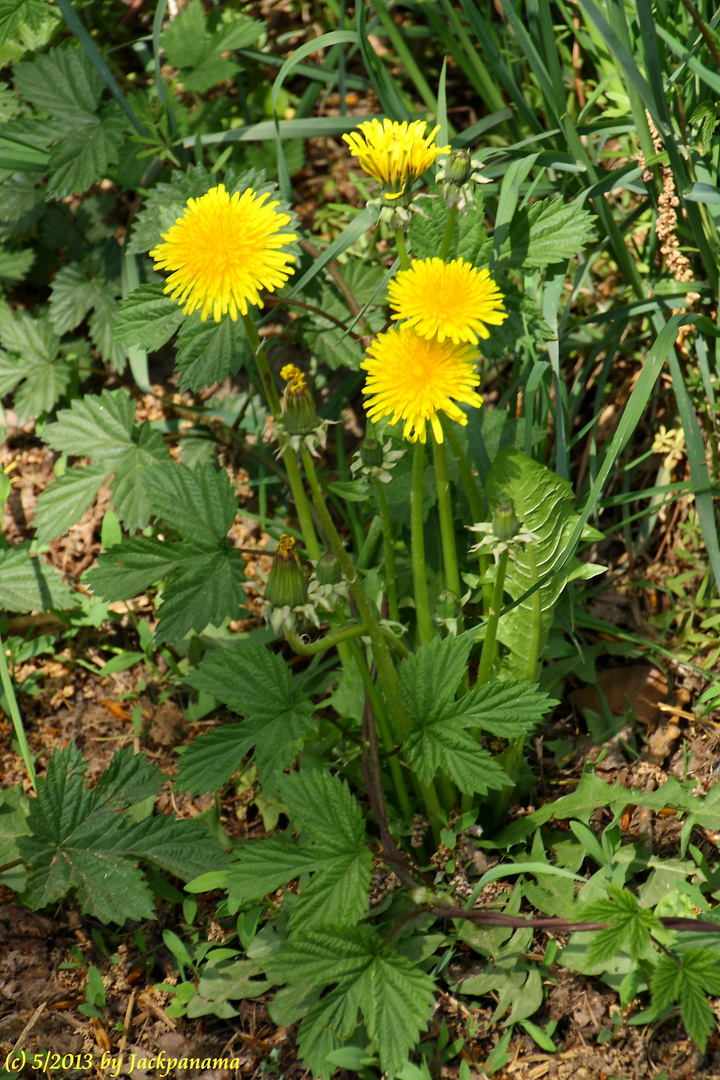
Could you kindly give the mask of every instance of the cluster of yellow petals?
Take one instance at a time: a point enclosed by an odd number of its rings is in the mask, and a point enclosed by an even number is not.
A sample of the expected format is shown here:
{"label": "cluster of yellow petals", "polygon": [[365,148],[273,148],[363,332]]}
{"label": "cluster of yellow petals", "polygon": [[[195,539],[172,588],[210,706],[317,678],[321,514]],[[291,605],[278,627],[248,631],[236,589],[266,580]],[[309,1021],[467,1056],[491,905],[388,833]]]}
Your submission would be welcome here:
{"label": "cluster of yellow petals", "polygon": [[487,326],[499,326],[508,317],[503,305],[503,296],[487,269],[479,270],[461,258],[446,263],[438,257],[427,259],[416,259],[407,270],[400,271],[390,283],[388,289],[389,303],[394,312],[391,318],[406,320],[423,337],[437,337],[441,342],[448,338],[454,343],[474,342],[491,336]]}
{"label": "cluster of yellow petals", "polygon": [[434,163],[437,157],[450,151],[450,146],[438,147],[434,140],[440,126],[435,127],[428,135],[424,134],[427,126],[425,121],[404,122],[400,123],[385,118],[382,122],[377,119],[361,123],[358,130],[342,136],[362,169],[385,187],[386,198],[392,199],[397,198]]}
{"label": "cluster of yellow petals", "polygon": [[164,291],[183,306],[186,316],[200,309],[202,322],[211,314],[217,323],[228,313],[233,321],[248,312],[248,305],[263,307],[259,289],[273,290],[283,286],[293,271],[294,255],[280,249],[297,239],[296,234],[279,231],[291,221],[289,215],[276,212],[278,201],[267,203],[268,193],[258,195],[251,189],[230,194],[222,183],[198,199],[189,199],[182,215],[162,238],[162,242],[150,253],[158,269],[171,271]]}
{"label": "cluster of yellow petals", "polygon": [[443,433],[438,413],[442,411],[452,420],[462,425],[467,424],[467,417],[457,402],[479,407],[484,399],[475,391],[479,381],[476,347],[466,343],[460,345],[421,336],[407,323],[377,336],[367,350],[367,358],[360,366],[369,373],[362,393],[368,395],[365,405],[370,421],[390,416],[392,424],[402,420],[404,424],[403,436],[408,440],[426,442],[426,427],[429,420],[436,442],[443,442]]}

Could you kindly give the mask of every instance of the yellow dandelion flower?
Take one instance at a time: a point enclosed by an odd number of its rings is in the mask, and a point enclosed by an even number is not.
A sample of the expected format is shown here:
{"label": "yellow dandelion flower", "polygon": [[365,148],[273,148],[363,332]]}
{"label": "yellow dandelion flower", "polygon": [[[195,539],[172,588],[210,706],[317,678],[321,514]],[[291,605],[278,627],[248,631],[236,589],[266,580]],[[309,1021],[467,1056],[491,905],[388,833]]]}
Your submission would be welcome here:
{"label": "yellow dandelion flower", "polygon": [[360,365],[369,373],[363,393],[368,395],[365,405],[370,421],[376,421],[383,417],[392,417],[391,422],[404,421],[404,437],[410,441],[426,442],[426,421],[430,421],[437,442],[443,442],[443,433],[438,414],[442,410],[453,420],[463,425],[467,424],[467,416],[455,402],[462,402],[478,408],[484,399],[474,390],[479,381],[476,365],[477,350],[470,344],[455,345],[448,341],[421,337],[407,324],[378,335],[367,349],[367,359]]}
{"label": "yellow dandelion flower", "polygon": [[455,344],[465,341],[474,343],[491,335],[486,326],[499,326],[508,317],[503,305],[503,295],[487,270],[478,270],[461,258],[448,262],[435,258],[414,260],[409,270],[399,271],[388,287],[389,304],[394,311],[392,318],[406,320],[422,337],[437,337],[440,342],[448,338]]}
{"label": "yellow dandelion flower", "polygon": [[258,195],[251,189],[230,195],[221,183],[198,199],[189,199],[182,215],[162,238],[162,242],[150,254],[158,268],[172,271],[163,290],[184,307],[186,316],[200,308],[202,322],[212,313],[216,323],[227,313],[236,322],[239,312],[245,316],[249,305],[263,307],[258,290],[265,288],[271,291],[284,285],[294,268],[288,265],[296,256],[280,249],[297,238],[295,234],[279,232],[290,220],[289,215],[274,211],[279,202],[266,203],[270,193]]}
{"label": "yellow dandelion flower", "polygon": [[449,153],[450,146],[438,147],[434,141],[440,126],[436,126],[426,137],[426,121],[419,121],[397,123],[386,118],[381,122],[377,119],[361,123],[358,131],[345,134],[342,137],[365,172],[385,186],[387,199],[396,199],[403,194],[408,183],[412,183],[424,173],[439,155]]}

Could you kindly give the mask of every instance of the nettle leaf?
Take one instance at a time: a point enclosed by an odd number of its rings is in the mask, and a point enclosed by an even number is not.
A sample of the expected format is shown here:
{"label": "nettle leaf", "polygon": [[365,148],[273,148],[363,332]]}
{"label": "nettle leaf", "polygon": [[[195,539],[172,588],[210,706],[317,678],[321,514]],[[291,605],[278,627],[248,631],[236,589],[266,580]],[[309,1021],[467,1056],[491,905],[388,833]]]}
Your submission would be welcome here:
{"label": "nettle leaf", "polygon": [[507,738],[515,738],[530,732],[543,717],[553,702],[527,682],[495,682],[474,688],[456,702],[455,693],[466,671],[472,639],[470,634],[456,638],[434,639],[403,660],[399,669],[400,701],[413,722],[414,729],[403,742],[403,753],[408,763],[423,784],[429,784],[440,768],[456,782],[462,791],[486,794],[489,789],[498,789],[510,784],[507,773],[492,756],[478,745],[477,734],[466,729],[482,728]]}
{"label": "nettle leaf", "polygon": [[681,960],[669,955],[661,955],[650,980],[653,1010],[660,1011],[679,1001],[683,1020],[688,1034],[704,1055],[708,1040],[716,1025],[715,1017],[707,999],[707,994],[720,995],[720,968],[715,954],[701,949],[685,949]]}
{"label": "nettle leaf", "polygon": [[0,280],[11,283],[15,283],[24,280],[35,262],[35,253],[32,248],[11,249],[0,244]]}
{"label": "nettle leaf", "polygon": [[[454,227],[450,250],[455,253],[452,257],[462,258],[476,267],[483,267],[487,265],[492,248],[492,240],[485,227],[484,201],[478,193],[475,205],[469,205],[465,214],[459,215]],[[444,199],[435,196],[419,201],[421,212],[413,215],[409,231],[413,257],[426,259],[437,257],[441,249],[448,221],[448,212]]]}
{"label": "nettle leaf", "polygon": [[73,262],[59,271],[53,281],[50,302],[50,321],[56,332],[62,334],[76,328],[84,319],[88,318],[91,339],[105,361],[110,363],[119,371],[123,371],[126,361],[125,350],[114,339],[118,305],[116,299],[119,289],[117,283],[107,279],[104,268],[95,257],[91,257],[81,262]]}
{"label": "nettle leaf", "polygon": [[0,174],[0,236],[7,239],[17,235],[25,235],[43,214],[45,207],[45,188],[38,186],[38,179],[35,174],[19,172],[12,173],[4,172]]}
{"label": "nettle leaf", "polygon": [[259,899],[306,872],[311,872],[310,880],[302,887],[289,921],[289,927],[331,923],[354,925],[366,910],[371,874],[371,856],[365,844],[365,827],[361,809],[346,783],[326,772],[318,771],[308,775],[295,773],[283,777],[279,785],[281,796],[295,828],[301,831],[299,842],[276,839],[246,842],[239,851],[238,860],[227,874],[228,897],[231,910],[235,911],[248,900]]}
{"label": "nettle leaf", "polygon": [[242,323],[223,318],[220,323],[201,321],[199,313],[183,318],[177,339],[176,367],[179,373],[179,389],[197,391],[221,381],[229,375],[234,375],[252,359],[252,351]]}
{"label": "nettle leaf", "polygon": [[85,191],[105,176],[109,166],[119,161],[120,151],[125,141],[126,118],[117,103],[111,102],[101,110],[101,115],[77,127],[57,141],[51,150],[50,167],[51,175],[48,185],[48,195],[58,198]]}
{"label": "nettle leaf", "polygon": [[58,356],[60,341],[50,324],[47,316],[33,318],[27,311],[17,311],[10,315],[5,316],[0,324],[0,342],[13,356],[0,353],[0,393],[8,393],[16,389],[14,404],[19,417],[23,420],[36,417],[51,410],[67,389],[71,380],[72,372],[64,359]]}
{"label": "nettle leaf", "polygon": [[85,784],[87,763],[76,746],[52,753],[45,778],[37,779],[36,799],[30,800],[28,810],[29,835],[18,837],[18,847],[29,871],[24,899],[34,910],[63,899],[70,890],[75,892],[82,910],[106,923],[155,917],[153,896],[136,864],[142,859],[187,880],[202,873],[224,868],[227,860],[218,844],[199,821],[182,821],[162,816],[133,823],[123,810],[139,797],[155,794],[157,770],[142,756],[125,751],[115,758],[92,791]]}
{"label": "nettle leaf", "polygon": [[575,257],[592,237],[594,229],[594,219],[591,213],[583,208],[578,202],[567,202],[560,196],[539,201],[518,210],[513,215],[508,238],[501,250],[499,262],[508,262],[512,265],[543,268],[551,264]]}
{"label": "nettle leaf", "polygon": [[296,931],[282,948],[273,953],[265,963],[266,974],[275,982],[327,984],[337,983],[335,989],[312,1006],[300,1025],[299,1038],[301,1056],[316,1076],[328,1077],[333,1069],[326,1060],[328,1041],[321,1037],[326,1030],[332,1038],[329,1042],[345,1041],[359,1025],[358,1009],[361,1014],[374,1051],[379,1057],[380,1069],[392,1077],[406,1062],[408,1053],[427,1026],[432,1008],[434,987],[432,979],[412,962],[396,952],[368,928],[342,925]]}
{"label": "nettle leaf", "polygon": [[[120,519],[131,530],[143,528],[148,522],[152,506],[148,486],[151,476],[171,470],[168,453],[161,435],[145,424],[137,426],[134,421],[134,404],[126,391],[104,391],[100,395],[74,400],[70,407],[58,413],[57,421],[45,427],[44,438],[53,449],[76,456],[82,455],[95,459],[98,468],[90,475],[98,480],[96,491],[112,476],[111,485],[114,505]],[[49,512],[43,509],[41,519],[45,537],[52,527]],[[51,486],[44,495],[45,505],[58,498]],[[77,481],[79,491],[85,480],[89,492],[90,477]],[[61,521],[64,526],[67,522],[67,514]]]}
{"label": "nettle leaf", "polygon": [[180,69],[180,78],[186,90],[202,94],[239,71],[239,64],[218,55],[235,49],[247,47],[255,43],[264,29],[262,24],[245,15],[233,13],[234,17],[210,30],[213,19],[206,19],[200,0],[192,0],[166,28],[161,35],[161,44],[170,63]]}
{"label": "nettle leaf", "polygon": [[33,61],[16,64],[13,69],[15,84],[22,97],[29,100],[34,107],[61,121],[66,131],[93,122],[103,89],[103,83],[82,49],[70,43],[35,57]]}
{"label": "nettle leaf", "polygon": [[[166,233],[181,215],[189,198],[199,198],[218,183],[217,177],[202,165],[190,165],[186,171],[173,171],[170,182],[157,184],[152,189],[143,208],[135,218],[135,228],[127,250],[131,254],[144,254],[156,246],[160,240],[161,234]],[[227,172],[224,181],[225,187],[231,194],[235,191],[241,192],[250,187],[258,194],[275,191],[275,184],[266,180],[264,172],[249,169],[237,178],[233,172]]]}
{"label": "nettle leaf", "polygon": [[301,679],[293,676],[282,658],[264,646],[243,642],[237,647],[207,654],[197,669],[190,673],[188,680],[195,689],[206,691],[245,718],[242,723],[202,735],[191,744],[181,757],[178,768],[178,787],[198,793],[214,790],[229,779],[253,746],[260,780],[265,786],[271,784],[283,768],[291,765],[304,743],[306,734],[314,728],[313,718],[314,706],[303,688]]}
{"label": "nettle leaf", "polygon": [[236,508],[232,487],[226,474],[208,465],[191,470],[185,465],[171,466],[165,459],[164,468],[137,471],[126,455],[122,474],[116,473],[113,489],[117,493],[118,481],[130,483],[139,475],[139,493],[150,501],[153,515],[181,534],[183,542],[175,543],[141,537],[125,540],[100,556],[97,567],[85,577],[93,589],[106,599],[128,599],[162,578],[168,578],[158,610],[159,620],[155,640],[179,640],[194,630],[200,632],[209,625],[218,625],[226,618],[235,616],[245,599],[240,583],[245,579],[242,555],[227,545],[226,536],[235,518]]}
{"label": "nettle leaf", "polygon": [[0,4],[0,46],[14,38],[24,41],[29,37],[39,34],[53,14],[44,0],[3,0]]}
{"label": "nettle leaf", "polygon": [[35,556],[30,555],[30,543],[22,543],[0,552],[0,605],[5,610],[20,613],[35,611],[46,611],[51,609],[66,610],[77,606],[77,595],[70,586],[66,584],[54,568],[43,563]]}
{"label": "nettle leaf", "polygon": [[504,298],[503,303],[508,315],[500,327],[493,327],[493,331],[489,338],[483,342],[483,356],[487,359],[500,359],[516,352],[520,341],[544,349],[553,337],[553,332],[543,318],[538,304],[526,293],[520,292],[510,280],[498,275],[497,281]]}
{"label": "nettle leaf", "polygon": [[409,227],[408,236],[413,257],[423,259],[437,257],[442,247],[448,218],[448,211],[443,199],[436,197],[421,200],[422,213],[413,214]]}
{"label": "nettle leaf", "polygon": [[607,929],[595,933],[588,950],[588,963],[593,966],[611,960],[620,952],[627,952],[634,962],[644,957],[651,945],[651,934],[653,930],[660,930],[662,925],[649,908],[640,907],[637,899],[630,891],[607,886],[608,898],[592,901],[582,907],[583,921],[611,923]]}
{"label": "nettle leaf", "polygon": [[129,346],[138,345],[151,352],[157,350],[169,340],[183,322],[184,318],[182,308],[163,293],[164,286],[162,282],[151,282],[142,285],[119,303],[115,334],[116,338]]}
{"label": "nettle leaf", "polygon": [[27,311],[17,310],[10,316],[3,317],[0,323],[0,343],[6,350],[19,356],[23,361],[39,364],[47,364],[55,359],[61,342],[46,317],[33,317]]}
{"label": "nettle leaf", "polygon": [[[537,541],[515,546],[508,562],[505,584],[505,590],[515,601],[525,594],[537,580],[554,571],[567,555],[568,544],[578,519],[574,506],[574,495],[571,484],[512,446],[498,454],[489,472],[486,493],[491,513],[499,506],[510,501],[524,528],[536,535]],[[497,637],[510,651],[506,662],[509,675],[522,673],[527,665],[527,628],[532,622],[536,596],[531,596],[500,618]],[[540,588],[541,627],[538,651],[542,652],[553,621],[555,607],[566,584],[574,579],[591,577],[603,572],[605,568],[581,562],[573,557]]]}

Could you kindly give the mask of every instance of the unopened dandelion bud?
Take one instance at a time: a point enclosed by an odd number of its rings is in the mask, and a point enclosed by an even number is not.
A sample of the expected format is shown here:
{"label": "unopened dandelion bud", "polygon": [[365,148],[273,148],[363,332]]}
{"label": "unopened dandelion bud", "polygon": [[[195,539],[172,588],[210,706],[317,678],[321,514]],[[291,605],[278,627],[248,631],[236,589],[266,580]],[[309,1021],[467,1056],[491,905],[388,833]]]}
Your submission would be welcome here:
{"label": "unopened dandelion bud", "polygon": [[382,445],[375,439],[371,437],[365,439],[360,448],[360,454],[363,465],[367,468],[381,468],[384,461],[384,453]]}
{"label": "unopened dandelion bud", "polygon": [[306,578],[301,566],[294,538],[287,534],[282,534],[279,540],[272,566],[265,588],[265,599],[273,607],[278,608],[302,606],[307,600],[308,591]]}
{"label": "unopened dandelion bud", "polygon": [[451,152],[445,167],[445,174],[447,181],[459,186],[467,182],[473,169],[470,152],[459,149]]}
{"label": "unopened dandelion bud", "polygon": [[326,552],[318,562],[315,568],[315,574],[318,581],[321,585],[338,585],[342,579],[342,570],[337,556],[332,552]]}
{"label": "unopened dandelion bud", "polygon": [[494,536],[500,541],[507,542],[513,539],[517,534],[519,530],[519,522],[514,510],[512,504],[508,502],[496,508],[492,517],[492,528]]}
{"label": "unopened dandelion bud", "polygon": [[317,411],[313,397],[308,387],[306,378],[302,371],[290,363],[281,369],[281,377],[286,380],[286,386],[283,398],[282,411],[285,430],[291,435],[306,435],[311,433],[318,425]]}

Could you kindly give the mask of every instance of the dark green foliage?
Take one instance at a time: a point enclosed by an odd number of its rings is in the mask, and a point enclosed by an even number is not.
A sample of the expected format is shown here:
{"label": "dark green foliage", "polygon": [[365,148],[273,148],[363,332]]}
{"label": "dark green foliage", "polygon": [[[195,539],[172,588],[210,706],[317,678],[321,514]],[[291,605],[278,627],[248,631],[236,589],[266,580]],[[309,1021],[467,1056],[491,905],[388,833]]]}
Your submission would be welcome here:
{"label": "dark green foliage", "polygon": [[154,917],[152,895],[136,863],[148,862],[185,880],[223,866],[226,860],[218,844],[200,820],[180,821],[170,817],[139,818],[126,812],[130,806],[156,795],[162,783],[162,774],[141,755],[134,755],[131,749],[117,753],[93,790],[85,785],[87,762],[76,747],[55,752],[50,759],[46,778],[37,780],[37,798],[29,801],[27,823],[29,834],[18,835],[17,844],[29,872],[23,899],[36,910],[74,893],[82,910],[107,923]]}

